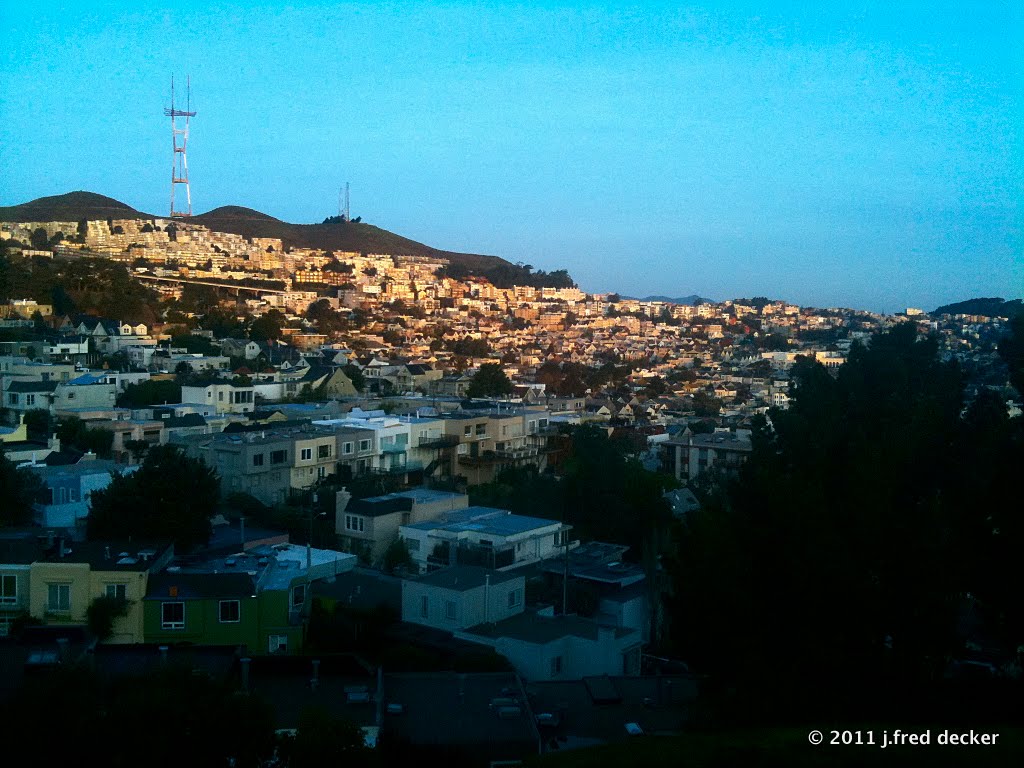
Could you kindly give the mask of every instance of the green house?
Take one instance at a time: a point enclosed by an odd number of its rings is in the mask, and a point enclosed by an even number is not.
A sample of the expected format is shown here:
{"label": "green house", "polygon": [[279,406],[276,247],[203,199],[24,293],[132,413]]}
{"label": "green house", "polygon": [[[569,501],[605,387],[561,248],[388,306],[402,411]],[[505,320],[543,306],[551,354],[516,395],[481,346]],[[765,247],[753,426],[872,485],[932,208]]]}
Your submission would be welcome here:
{"label": "green house", "polygon": [[251,653],[260,651],[260,603],[253,577],[246,573],[189,573],[166,571],[151,576],[144,602],[144,635],[147,643],[245,646]]}

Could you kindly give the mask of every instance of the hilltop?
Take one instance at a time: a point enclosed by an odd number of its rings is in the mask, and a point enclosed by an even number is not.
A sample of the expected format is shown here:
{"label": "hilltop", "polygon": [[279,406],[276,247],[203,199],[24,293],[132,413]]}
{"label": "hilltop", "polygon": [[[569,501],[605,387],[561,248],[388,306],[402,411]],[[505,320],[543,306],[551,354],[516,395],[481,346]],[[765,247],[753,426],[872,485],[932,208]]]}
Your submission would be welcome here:
{"label": "hilltop", "polygon": [[1003,317],[1012,318],[1018,315],[1024,314],[1024,303],[1021,299],[1007,300],[997,297],[989,298],[975,298],[939,307],[930,314],[934,315],[951,314],[976,315],[990,317]]}
{"label": "hilltop", "polygon": [[109,218],[125,219],[129,218],[154,219],[152,215],[140,212],[124,203],[109,197],[86,191],[77,191],[61,195],[44,197],[22,204],[0,208],[0,221],[15,222],[41,222],[60,221],[105,220]]}
{"label": "hilltop", "polygon": [[[234,234],[249,238],[277,238],[287,247],[334,251],[419,256],[449,259],[449,275],[459,278],[470,275],[484,277],[497,287],[510,287],[515,284],[536,286],[569,287],[574,283],[566,271],[536,272],[496,256],[443,251],[372,225],[360,222],[331,220],[318,224],[292,224],[252,209],[238,206],[224,206],[189,218],[190,222],[205,226],[214,231]],[[91,192],[77,191],[61,195],[41,198],[15,206],[0,207],[0,221],[17,222],[32,222],[162,218],[138,211],[125,203]]]}

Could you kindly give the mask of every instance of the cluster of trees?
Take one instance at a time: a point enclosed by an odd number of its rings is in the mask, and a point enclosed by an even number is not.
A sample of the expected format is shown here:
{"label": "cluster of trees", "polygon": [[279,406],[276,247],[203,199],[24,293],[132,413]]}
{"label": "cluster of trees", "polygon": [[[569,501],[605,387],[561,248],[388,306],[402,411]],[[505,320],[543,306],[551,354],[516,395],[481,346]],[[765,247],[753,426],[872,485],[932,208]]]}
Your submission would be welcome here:
{"label": "cluster of trees", "polygon": [[[357,768],[380,764],[380,756],[366,746],[361,728],[312,705],[301,711],[295,736],[275,734],[274,710],[268,701],[256,694],[242,692],[229,682],[222,682],[187,666],[173,663],[144,673],[107,678],[83,666],[62,667],[33,676],[0,707],[0,733],[7,743],[25,744],[36,762],[52,766],[76,762],[117,767],[139,765],[176,767],[184,762],[191,766],[217,768],[230,765],[245,768],[272,765],[282,768],[306,768],[341,763]],[[174,741],[173,748],[164,748],[154,743],[154,730],[171,729]],[[62,738],[53,738],[53,722],[61,723]]]}
{"label": "cluster of trees", "polygon": [[486,279],[498,288],[510,288],[516,285],[525,286],[559,288],[574,288],[575,284],[568,272],[564,269],[547,272],[543,270],[533,271],[532,265],[519,263],[512,264],[498,260],[492,265],[487,265],[472,268],[463,264],[454,262],[437,270],[435,274],[440,278],[448,277],[455,280],[462,280],[475,275]]}
{"label": "cluster of trees", "polygon": [[[878,699],[902,688],[917,690],[941,678],[947,658],[963,649],[965,638],[956,630],[966,594],[972,595],[991,632],[1009,649],[1024,641],[1024,614],[1019,597],[1024,583],[1017,561],[1024,542],[1020,513],[1006,502],[1018,495],[1017,473],[1024,462],[1024,422],[1009,419],[1002,395],[985,391],[965,409],[963,374],[954,362],[941,362],[934,338],[921,338],[910,322],[873,338],[867,347],[855,345],[845,365],[833,374],[815,362],[801,359],[792,371],[794,387],[790,408],[760,421],[754,433],[752,455],[736,480],[720,479],[705,486],[704,507],[680,528],[674,562],[673,640],[681,656],[738,696],[730,704],[757,721],[771,716],[840,714],[879,717]],[[1018,387],[1022,384],[1019,352],[1023,327],[1000,348]]]}
{"label": "cluster of trees", "polygon": [[592,425],[581,425],[566,432],[566,457],[559,467],[559,474],[539,473],[534,466],[504,470],[494,482],[470,488],[470,503],[512,510],[516,513],[561,520],[574,526],[574,535],[586,540],[610,541],[628,545],[633,558],[652,558],[666,546],[671,525],[671,514],[663,497],[664,492],[676,486],[674,479],[667,475],[646,470],[635,456],[629,442],[610,438],[606,430]]}
{"label": "cluster of trees", "polygon": [[90,513],[87,519],[87,535],[91,540],[146,539],[173,540],[178,553],[186,553],[196,546],[207,543],[212,533],[211,519],[215,514],[219,497],[220,480],[216,472],[201,461],[187,456],[177,446],[151,446],[140,468],[129,474],[116,475],[107,488],[92,492]]}
{"label": "cluster of trees", "polygon": [[151,324],[156,320],[159,301],[158,294],[134,280],[123,265],[103,259],[86,258],[70,260],[55,260],[46,258],[13,256],[0,252],[0,303],[13,298],[29,298],[54,307],[54,313],[59,315],[81,313],[113,318],[130,322]]}
{"label": "cluster of trees", "polygon": [[473,376],[466,393],[468,397],[473,398],[504,397],[513,394],[513,384],[500,365],[496,363],[484,363],[479,368],[477,373]]}
{"label": "cluster of trees", "polygon": [[584,395],[587,391],[596,392],[607,387],[616,389],[624,385],[633,369],[628,365],[617,365],[613,360],[607,360],[596,368],[579,363],[571,362],[560,363],[549,360],[542,364],[537,372],[536,380],[546,385],[546,392],[557,396],[576,397]]}

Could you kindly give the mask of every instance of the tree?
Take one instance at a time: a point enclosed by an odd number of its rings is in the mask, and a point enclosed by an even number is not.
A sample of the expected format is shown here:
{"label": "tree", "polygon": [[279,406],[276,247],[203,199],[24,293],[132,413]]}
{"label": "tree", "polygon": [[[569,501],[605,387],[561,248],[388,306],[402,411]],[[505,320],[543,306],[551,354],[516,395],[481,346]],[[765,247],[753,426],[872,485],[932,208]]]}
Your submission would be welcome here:
{"label": "tree", "polygon": [[272,309],[252,322],[249,331],[249,338],[254,341],[264,343],[271,340],[276,340],[281,338],[282,332],[286,319],[284,315],[278,310]]}
{"label": "tree", "polygon": [[321,768],[328,765],[342,765],[360,768],[374,764],[375,753],[366,745],[362,729],[352,721],[335,717],[321,707],[308,707],[300,714],[298,730],[295,737],[282,743],[279,752],[288,768]]}
{"label": "tree", "polygon": [[357,391],[364,392],[366,385],[366,379],[360,368],[352,363],[347,363],[342,370],[350,380]]}
{"label": "tree", "polygon": [[43,501],[46,494],[46,487],[40,477],[29,469],[19,469],[0,451],[0,498],[3,502],[0,506],[0,527],[29,525],[32,520],[34,503]]}
{"label": "tree", "polygon": [[110,458],[113,441],[113,432],[102,428],[90,428],[79,418],[73,416],[60,419],[57,426],[56,434],[62,445],[66,447],[72,447],[85,453],[91,452],[102,458]]}
{"label": "tree", "polygon": [[107,640],[112,634],[116,619],[127,616],[129,604],[125,599],[107,595],[101,595],[94,598],[87,608],[87,625],[91,633],[97,637],[101,642]]}
{"label": "tree", "polygon": [[[963,380],[957,365],[939,361],[935,339],[918,339],[915,325],[908,323],[872,338],[869,347],[856,344],[835,377],[818,363],[803,358],[794,365],[790,408],[756,424],[751,455],[736,481],[717,483],[681,531],[674,571],[673,630],[678,649],[693,666],[741,692],[755,716],[788,711],[806,713],[812,699],[815,714],[847,712],[859,702],[877,701],[879,685],[934,680],[955,643],[957,596],[975,590],[980,581],[971,541],[994,539],[988,509],[962,487],[963,467],[976,465],[973,440],[965,440],[961,419]],[[829,680],[829,696],[821,696],[821,680]]]}
{"label": "tree", "polygon": [[384,570],[390,573],[400,566],[411,568],[413,565],[413,560],[404,539],[399,537],[389,545],[384,555]]}
{"label": "tree", "polygon": [[89,539],[124,539],[131,537],[174,540],[177,549],[185,553],[198,544],[206,544],[211,534],[211,519],[216,511],[220,484],[218,475],[200,460],[191,458],[175,445],[152,446],[141,467],[133,473],[115,476],[108,488],[93,492],[87,530]]}
{"label": "tree", "polygon": [[467,388],[467,396],[471,398],[497,397],[509,395],[514,391],[512,382],[504,372],[500,364],[494,363],[483,363]]}
{"label": "tree", "polygon": [[[129,384],[125,390],[118,399],[118,405],[122,407],[141,408],[152,405],[171,403],[177,403],[181,401],[181,385],[175,381],[150,379],[136,384]],[[185,363],[186,368],[191,371],[190,367]]]}

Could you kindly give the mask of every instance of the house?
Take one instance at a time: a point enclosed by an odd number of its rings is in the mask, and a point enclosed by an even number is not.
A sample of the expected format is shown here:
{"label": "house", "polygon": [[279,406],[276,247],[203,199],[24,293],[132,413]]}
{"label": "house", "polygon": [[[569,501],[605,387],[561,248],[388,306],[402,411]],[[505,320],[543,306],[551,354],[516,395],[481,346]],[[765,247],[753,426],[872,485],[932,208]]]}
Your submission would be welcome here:
{"label": "house", "polygon": [[402,620],[452,632],[490,622],[500,621],[523,612],[525,596],[525,577],[507,572],[503,573],[478,566],[461,565],[438,570],[417,578],[404,580],[402,584]]}
{"label": "house", "polygon": [[229,381],[216,381],[200,386],[182,386],[182,402],[212,405],[216,407],[216,413],[251,413],[255,407],[254,390],[252,386],[237,385]]}
{"label": "house", "polygon": [[45,528],[78,529],[80,534],[89,513],[91,493],[106,488],[112,481],[114,474],[133,472],[139,467],[120,465],[112,461],[96,459],[93,454],[86,454],[78,463],[49,466],[40,464],[27,467],[22,471],[31,471],[41,478],[46,488],[45,499],[35,505],[34,518],[36,524]]}
{"label": "house", "polygon": [[378,745],[388,765],[428,764],[470,766],[482,768],[517,765],[540,751],[541,740],[523,685],[516,674],[508,672],[480,673],[429,673],[383,674],[381,718]]}
{"label": "house", "polygon": [[570,526],[557,521],[513,514],[509,511],[486,507],[473,506],[447,513],[438,520],[400,526],[399,531],[417,567],[422,571],[456,562],[478,564],[493,568],[504,569],[538,561],[561,554],[579,543],[569,540]]}
{"label": "house", "polygon": [[[170,568],[155,581],[145,598],[146,642],[245,645],[247,653],[290,655],[302,653],[305,626],[311,604],[310,587],[315,581],[334,577],[354,568],[357,557],[339,552],[281,543],[251,547],[242,552]],[[220,578],[225,574],[236,578]]]}
{"label": "house", "polygon": [[365,550],[370,562],[379,562],[390,545],[398,539],[400,526],[438,519],[446,513],[467,508],[469,497],[465,494],[417,488],[411,490],[351,501],[339,494],[335,520],[335,531],[342,538],[343,546],[348,551]]}
{"label": "house", "polygon": [[556,615],[550,609],[525,612],[491,623],[484,623],[455,634],[461,638],[488,645],[507,658],[523,678],[530,681],[545,680],[576,679],[596,675],[638,675],[640,671],[642,640],[640,632],[633,629],[605,626],[591,619],[572,615]]}
{"label": "house", "polygon": [[730,474],[735,474],[749,456],[752,450],[749,432],[740,431],[735,433],[731,432],[716,432],[708,434],[687,435],[681,438],[673,439],[661,443],[664,465],[676,478],[684,482],[695,479],[700,473],[714,466]]}
{"label": "house", "polygon": [[247,360],[254,360],[260,356],[261,349],[258,343],[247,339],[224,338],[219,341],[222,354],[231,357],[243,357]]}
{"label": "house", "polygon": [[126,542],[68,542],[60,537],[54,537],[52,547],[30,564],[29,581],[30,585],[29,614],[47,625],[82,625],[86,623],[88,607],[97,596],[106,596],[125,600],[128,614],[115,619],[111,637],[106,641],[113,643],[141,643],[144,637],[142,602],[147,590],[149,577],[163,569],[173,558],[173,545],[164,543]]}
{"label": "house", "polygon": [[44,550],[35,531],[16,531],[0,530],[0,637],[7,637],[11,632],[12,623],[21,616],[28,615],[30,607],[30,576],[31,564],[41,557]]}
{"label": "house", "polygon": [[258,600],[253,576],[246,572],[217,572],[187,573],[175,568],[150,577],[144,604],[144,636],[147,643],[222,645],[243,646],[255,650],[260,648]]}

